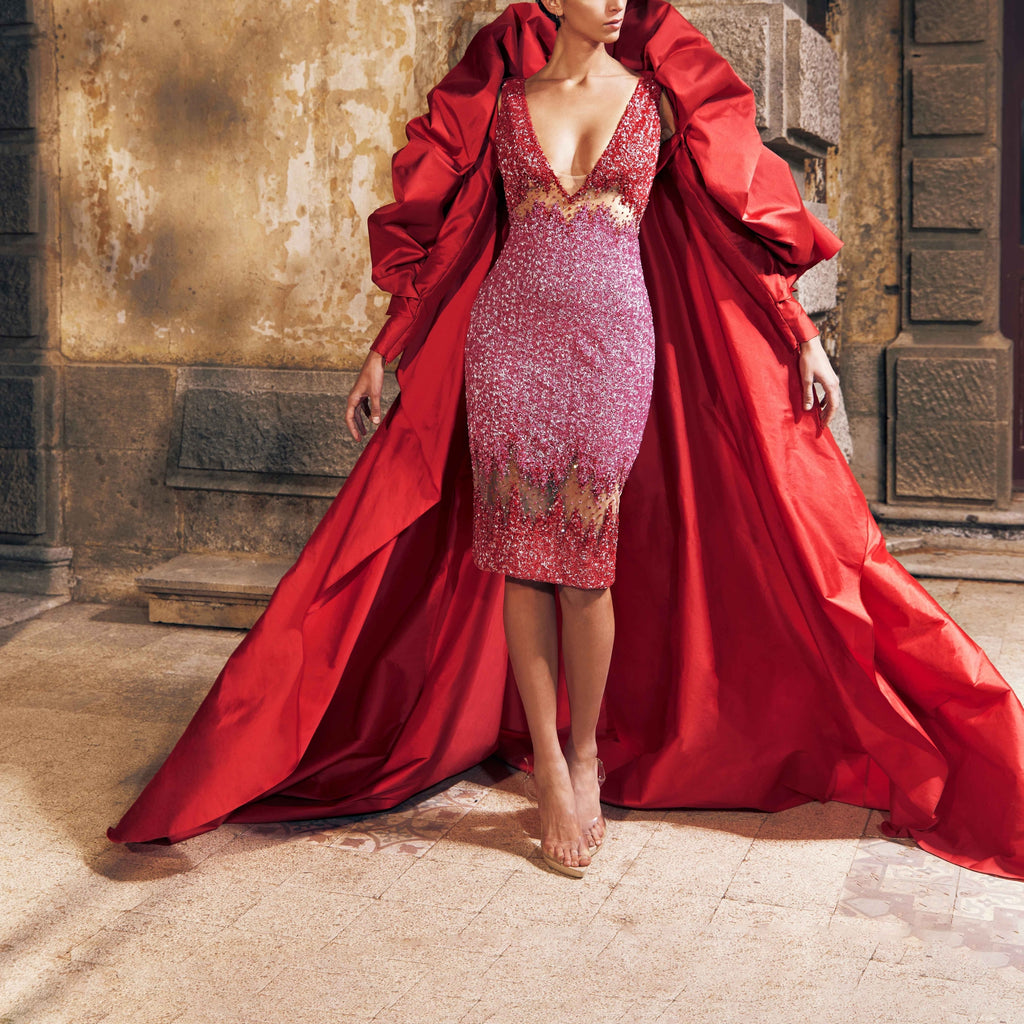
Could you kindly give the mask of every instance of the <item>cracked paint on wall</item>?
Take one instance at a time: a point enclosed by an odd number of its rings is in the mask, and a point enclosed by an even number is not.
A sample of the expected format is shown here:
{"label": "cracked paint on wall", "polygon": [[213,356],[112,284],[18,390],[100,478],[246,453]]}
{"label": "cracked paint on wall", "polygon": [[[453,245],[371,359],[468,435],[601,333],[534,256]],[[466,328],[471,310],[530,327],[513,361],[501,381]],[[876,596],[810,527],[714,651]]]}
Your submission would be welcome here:
{"label": "cracked paint on wall", "polygon": [[324,368],[357,367],[383,318],[388,298],[371,284],[365,217],[391,197],[390,162],[409,118],[425,110],[425,93],[460,54],[473,29],[506,5],[504,0],[275,0],[185,0],[172,6],[137,0],[83,0],[57,9],[61,109],[62,333],[64,354],[73,360]]}

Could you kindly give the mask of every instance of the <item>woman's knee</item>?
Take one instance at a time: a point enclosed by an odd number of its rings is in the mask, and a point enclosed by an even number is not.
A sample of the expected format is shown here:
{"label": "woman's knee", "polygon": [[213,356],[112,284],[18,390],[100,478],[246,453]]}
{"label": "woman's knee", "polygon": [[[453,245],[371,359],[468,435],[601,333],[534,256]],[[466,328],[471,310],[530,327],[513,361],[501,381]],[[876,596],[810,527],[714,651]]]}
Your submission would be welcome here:
{"label": "woman's knee", "polygon": [[610,588],[583,588],[560,584],[558,588],[559,598],[563,608],[578,609],[585,609],[607,599],[610,594]]}

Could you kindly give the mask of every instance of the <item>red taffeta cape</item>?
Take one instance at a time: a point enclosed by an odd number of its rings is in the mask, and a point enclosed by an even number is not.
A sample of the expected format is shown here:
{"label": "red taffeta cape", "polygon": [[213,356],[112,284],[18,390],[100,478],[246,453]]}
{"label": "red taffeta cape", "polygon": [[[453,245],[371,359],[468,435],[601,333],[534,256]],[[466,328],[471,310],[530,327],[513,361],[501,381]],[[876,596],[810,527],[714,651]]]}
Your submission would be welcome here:
{"label": "red taffeta cape", "polygon": [[[754,127],[753,96],[705,40],[665,0],[632,0],[614,55],[630,68],[650,68],[669,95],[679,128],[665,146],[640,237],[657,336],[654,397],[642,445],[623,494],[614,601],[617,629],[599,741],[608,772],[603,798],[625,806],[783,808],[810,800],[838,800],[889,811],[888,829],[957,864],[995,874],[1024,877],[1024,709],[982,651],[890,555],[832,435],[801,409],[794,348],[815,330],[790,292],[801,271],[836,252],[840,243],[805,210],[786,164],[763,147]],[[495,101],[504,76],[533,74],[547,61],[555,29],[533,3],[518,3],[477,34],[463,59],[430,94],[430,112],[408,125],[409,143],[394,158],[395,201],[370,217],[375,280],[393,295],[389,319],[373,346],[390,358],[400,352],[400,393],[343,488],[155,777],[109,836],[116,841],[179,841],[230,821],[253,822],[341,815],[384,809],[496,752],[519,764],[530,750],[508,663],[502,623],[503,577],[476,569],[471,559],[471,475],[463,391],[463,342],[472,301],[503,240],[505,225],[492,141]]]}

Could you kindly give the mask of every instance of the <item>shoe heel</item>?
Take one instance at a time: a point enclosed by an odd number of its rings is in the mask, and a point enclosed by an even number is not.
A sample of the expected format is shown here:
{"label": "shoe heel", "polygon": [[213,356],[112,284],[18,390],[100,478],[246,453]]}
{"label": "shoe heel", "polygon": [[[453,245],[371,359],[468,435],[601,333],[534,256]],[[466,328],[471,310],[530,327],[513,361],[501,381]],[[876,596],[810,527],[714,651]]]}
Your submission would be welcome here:
{"label": "shoe heel", "polygon": [[[597,766],[598,784],[599,788],[603,785],[606,780],[606,773],[604,764],[601,758],[597,758]],[[596,816],[583,831],[589,836],[600,819]],[[588,846],[588,854],[592,859],[601,848],[601,845]]]}
{"label": "shoe heel", "polygon": [[535,776],[532,771],[525,771],[522,783],[522,789],[525,797],[535,803],[538,803],[538,794]]}

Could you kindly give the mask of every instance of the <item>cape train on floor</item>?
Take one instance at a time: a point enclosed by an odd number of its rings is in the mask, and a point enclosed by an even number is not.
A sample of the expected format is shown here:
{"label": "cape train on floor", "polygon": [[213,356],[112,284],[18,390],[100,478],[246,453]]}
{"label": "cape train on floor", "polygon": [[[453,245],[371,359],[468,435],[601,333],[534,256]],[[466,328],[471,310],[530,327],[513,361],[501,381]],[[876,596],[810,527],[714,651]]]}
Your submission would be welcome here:
{"label": "cape train on floor", "polygon": [[[834,439],[800,408],[795,348],[817,331],[791,296],[799,273],[836,252],[840,242],[806,212],[787,165],[760,144],[751,93],[703,38],[665,0],[633,0],[613,54],[628,67],[651,69],[670,97],[679,130],[664,145],[640,240],[657,339],[654,396],[641,448],[623,493],[614,601],[616,638],[600,732],[600,749],[608,771],[603,798],[630,807],[784,808],[810,800],[838,800],[887,811],[887,834],[906,836],[953,863],[999,875],[1024,878],[1024,709],[983,652],[891,556]],[[474,568],[471,556],[471,478],[463,390],[463,343],[470,306],[506,231],[492,142],[495,102],[503,77],[536,73],[546,61],[556,31],[534,3],[515,3],[474,38],[465,56],[430,94],[430,112],[409,125],[409,143],[394,158],[395,201],[370,217],[375,280],[395,297],[374,348],[400,360],[400,392],[338,496],[152,781],[109,835],[115,841],[179,841],[230,821],[256,822],[340,815],[384,809],[496,752],[517,765],[529,756],[528,737],[510,674],[501,621],[503,578]]]}

